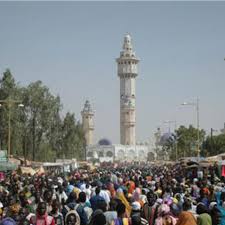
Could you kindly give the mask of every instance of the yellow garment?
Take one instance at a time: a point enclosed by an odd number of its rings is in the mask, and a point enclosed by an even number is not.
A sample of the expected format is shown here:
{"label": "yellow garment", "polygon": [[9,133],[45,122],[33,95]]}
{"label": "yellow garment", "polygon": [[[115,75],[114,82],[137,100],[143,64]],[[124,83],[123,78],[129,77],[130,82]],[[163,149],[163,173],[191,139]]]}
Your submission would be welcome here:
{"label": "yellow garment", "polygon": [[117,192],[117,198],[121,200],[124,205],[125,205],[128,216],[130,215],[132,209],[129,203],[125,197],[123,193],[119,192]]}
{"label": "yellow garment", "polygon": [[31,195],[31,192],[27,192],[25,195],[27,199],[28,198],[31,197],[32,193]]}
{"label": "yellow garment", "polygon": [[[129,222],[128,218],[123,218],[122,221],[123,221],[123,225],[129,225]],[[111,224],[111,225],[115,225],[114,219]]]}
{"label": "yellow garment", "polygon": [[75,192],[78,198],[80,192],[80,188],[79,190],[76,186],[73,190],[73,192]]}
{"label": "yellow garment", "polygon": [[161,197],[162,191],[163,190],[159,189],[155,192],[159,197]]}
{"label": "yellow garment", "polygon": [[173,198],[173,203],[178,204],[178,200],[175,198]]}

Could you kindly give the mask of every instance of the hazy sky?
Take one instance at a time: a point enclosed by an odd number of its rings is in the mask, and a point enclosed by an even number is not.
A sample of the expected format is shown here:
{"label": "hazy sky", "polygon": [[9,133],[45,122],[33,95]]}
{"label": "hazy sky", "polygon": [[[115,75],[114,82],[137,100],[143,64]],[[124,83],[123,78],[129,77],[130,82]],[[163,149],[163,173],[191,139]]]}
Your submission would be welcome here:
{"label": "hazy sky", "polygon": [[208,132],[211,127],[218,129],[222,128],[225,121],[225,2],[0,2],[0,70],[1,74],[7,67],[11,69],[16,80],[24,85],[37,80],[42,80],[50,89],[52,93],[60,95],[65,111],[75,112],[76,118],[80,119],[80,112],[86,99],[90,100],[96,112],[95,121],[95,140],[104,137],[111,139],[114,143],[119,143],[119,83],[115,60],[119,55],[122,45],[124,35],[129,32],[133,39],[133,44],[137,55],[140,59],[139,74],[136,80],[137,128],[137,139],[143,141],[150,137],[159,125],[163,130],[167,131],[167,125],[163,124],[163,120],[177,120],[178,125],[196,124],[196,113],[194,107],[183,107],[179,105],[184,101],[194,101],[198,95],[200,99],[200,126]]}

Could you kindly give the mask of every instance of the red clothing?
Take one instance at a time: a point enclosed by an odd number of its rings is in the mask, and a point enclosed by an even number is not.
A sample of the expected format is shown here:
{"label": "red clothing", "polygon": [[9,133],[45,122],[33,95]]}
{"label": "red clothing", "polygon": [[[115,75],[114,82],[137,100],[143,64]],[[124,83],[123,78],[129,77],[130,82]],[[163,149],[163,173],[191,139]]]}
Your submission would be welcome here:
{"label": "red clothing", "polygon": [[53,217],[46,214],[44,216],[40,216],[38,215],[31,217],[30,222],[31,224],[36,225],[55,225],[55,221]]}
{"label": "red clothing", "polygon": [[128,181],[126,184],[126,185],[128,188],[128,193],[132,194],[134,192],[135,188],[135,183],[132,181]]}

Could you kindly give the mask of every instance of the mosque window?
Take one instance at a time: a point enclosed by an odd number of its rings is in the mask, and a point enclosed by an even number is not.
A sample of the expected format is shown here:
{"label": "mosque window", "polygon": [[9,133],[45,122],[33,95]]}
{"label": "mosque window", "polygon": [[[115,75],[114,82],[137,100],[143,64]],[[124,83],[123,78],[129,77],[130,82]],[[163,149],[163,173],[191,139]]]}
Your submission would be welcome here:
{"label": "mosque window", "polygon": [[126,57],[129,57],[129,54],[126,54]]}
{"label": "mosque window", "polygon": [[99,152],[99,157],[104,157],[104,153],[103,152]]}
{"label": "mosque window", "polygon": [[129,64],[131,64],[130,60],[128,63]]}

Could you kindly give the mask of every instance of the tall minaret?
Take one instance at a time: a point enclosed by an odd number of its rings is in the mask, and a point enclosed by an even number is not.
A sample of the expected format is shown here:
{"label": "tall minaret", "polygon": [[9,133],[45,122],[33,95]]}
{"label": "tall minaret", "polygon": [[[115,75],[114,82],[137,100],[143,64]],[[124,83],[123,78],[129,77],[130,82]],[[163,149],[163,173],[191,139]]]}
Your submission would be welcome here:
{"label": "tall minaret", "polygon": [[135,55],[131,41],[131,37],[128,33],[124,38],[123,49],[120,53],[120,57],[116,59],[118,68],[118,75],[120,78],[120,143],[124,145],[135,145],[136,141],[135,122],[136,124],[135,105],[135,101],[136,97],[135,92],[135,79],[138,74],[138,65],[139,59]]}
{"label": "tall minaret", "polygon": [[94,111],[92,109],[89,101],[87,100],[84,105],[83,111],[81,113],[82,117],[82,121],[83,129],[85,133],[86,146],[87,145],[93,145],[93,140],[94,124],[93,119],[94,115]]}

